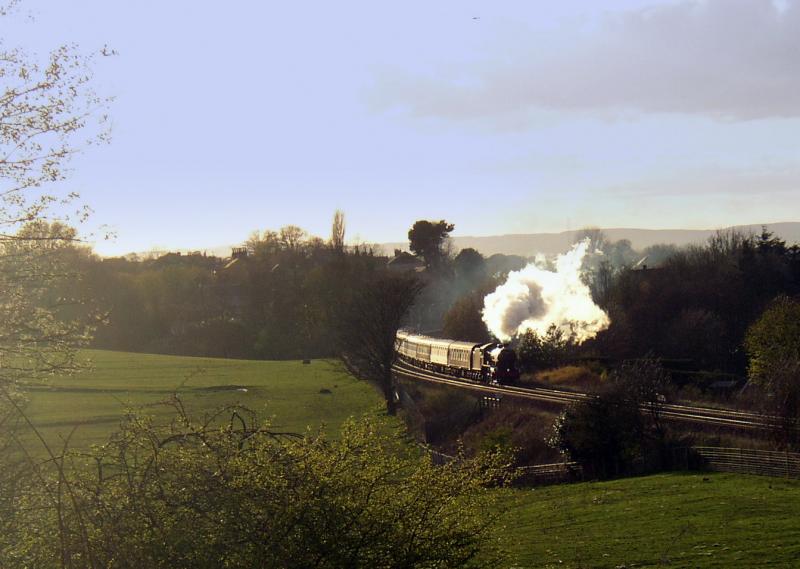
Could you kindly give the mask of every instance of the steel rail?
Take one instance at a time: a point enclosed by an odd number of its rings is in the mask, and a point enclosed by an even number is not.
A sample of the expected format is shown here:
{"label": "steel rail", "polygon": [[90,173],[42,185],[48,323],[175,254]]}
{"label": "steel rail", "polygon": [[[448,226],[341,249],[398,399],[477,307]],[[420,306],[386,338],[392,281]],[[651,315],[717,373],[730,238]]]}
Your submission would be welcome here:
{"label": "steel rail", "polygon": [[[520,398],[566,405],[584,400],[592,396],[591,394],[538,387],[526,388],[514,386],[490,385],[467,379],[461,379],[417,367],[404,362],[395,364],[394,369],[396,373],[410,378],[473,391],[486,392],[494,394],[505,394]],[[773,418],[749,412],[664,403],[657,413],[662,417],[674,420],[750,429],[767,429],[775,425]],[[649,407],[643,404],[642,411],[648,411]]]}

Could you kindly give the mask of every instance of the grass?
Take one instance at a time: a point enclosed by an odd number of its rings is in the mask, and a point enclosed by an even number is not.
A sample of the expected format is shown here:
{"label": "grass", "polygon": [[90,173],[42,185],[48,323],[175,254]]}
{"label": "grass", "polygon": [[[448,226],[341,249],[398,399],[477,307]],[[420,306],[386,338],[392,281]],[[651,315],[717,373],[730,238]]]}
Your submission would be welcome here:
{"label": "grass", "polygon": [[[503,537],[515,567],[604,568],[661,567],[725,568],[732,567],[798,567],[800,558],[800,481],[725,474],[665,474],[622,480],[500,491],[505,507]],[[274,423],[284,429],[298,431],[324,423],[334,430],[349,416],[380,412],[380,398],[368,384],[358,381],[327,362],[269,362],[164,356],[88,350],[84,355],[94,361],[95,370],[77,377],[52,379],[46,386],[30,386],[28,414],[52,443],[78,426],[72,446],[103,442],[118,423],[127,406],[142,407],[167,421],[166,409],[157,404],[177,391],[193,413],[201,413],[227,403],[241,402],[265,416],[274,416]]]}
{"label": "grass", "polygon": [[692,474],[678,473],[602,482],[554,486],[535,489],[507,491],[508,509],[505,519],[507,547],[518,567],[603,568],[664,567],[720,568],[737,567],[799,567],[800,560],[800,481],[728,474]]}
{"label": "grass", "polygon": [[379,407],[379,396],[367,383],[359,381],[336,367],[333,362],[315,360],[309,366],[297,361],[260,361],[183,357],[94,350],[88,350],[81,355],[92,362],[93,370],[73,377],[55,378],[43,384],[26,386],[28,397],[27,414],[50,442],[58,442],[77,426],[71,446],[84,446],[105,441],[118,424],[127,407],[140,408],[166,421],[171,410],[158,404],[177,392],[191,413],[199,415],[225,404],[240,403],[252,409],[281,429],[299,432],[325,424],[336,430],[347,417],[376,411]]}

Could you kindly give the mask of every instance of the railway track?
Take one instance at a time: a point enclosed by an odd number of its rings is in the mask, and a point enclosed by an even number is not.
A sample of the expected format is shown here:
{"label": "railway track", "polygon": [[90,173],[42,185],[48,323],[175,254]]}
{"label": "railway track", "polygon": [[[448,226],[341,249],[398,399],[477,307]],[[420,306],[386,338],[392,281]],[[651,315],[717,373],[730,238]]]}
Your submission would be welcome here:
{"label": "railway track", "polygon": [[[460,379],[412,366],[406,363],[396,363],[395,373],[411,379],[444,385],[467,390],[495,395],[507,395],[519,398],[565,405],[584,400],[593,396],[589,394],[547,388],[489,385],[466,379]],[[749,412],[665,403],[660,408],[660,416],[666,419],[745,429],[762,430],[768,429],[774,425],[774,421],[771,417]],[[646,405],[642,411],[648,411]]]}

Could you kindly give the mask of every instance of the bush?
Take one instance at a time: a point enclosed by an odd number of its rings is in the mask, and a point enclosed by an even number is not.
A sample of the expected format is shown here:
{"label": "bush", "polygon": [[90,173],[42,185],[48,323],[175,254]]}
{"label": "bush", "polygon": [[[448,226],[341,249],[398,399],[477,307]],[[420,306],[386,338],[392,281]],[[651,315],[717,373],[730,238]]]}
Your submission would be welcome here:
{"label": "bush", "polygon": [[131,415],[108,444],[90,456],[30,465],[33,483],[20,495],[14,534],[0,537],[0,567],[235,568],[272,567],[293,568],[318,567],[483,567],[496,565],[501,560],[492,531],[496,510],[493,495],[485,486],[506,481],[506,458],[494,452],[436,467],[426,458],[410,452],[398,440],[379,434],[376,424],[349,422],[337,441],[313,434],[302,436],[281,434],[256,425],[245,409],[231,408],[202,424],[191,420],[180,411],[170,429],[157,428],[149,419]]}
{"label": "bush", "polygon": [[631,472],[635,464],[648,455],[655,455],[666,458],[667,435],[661,416],[661,408],[669,386],[667,374],[656,360],[647,359],[626,363],[613,372],[605,389],[596,397],[588,398],[567,408],[555,422],[549,444],[572,459],[583,464],[585,468],[599,477],[604,478]]}

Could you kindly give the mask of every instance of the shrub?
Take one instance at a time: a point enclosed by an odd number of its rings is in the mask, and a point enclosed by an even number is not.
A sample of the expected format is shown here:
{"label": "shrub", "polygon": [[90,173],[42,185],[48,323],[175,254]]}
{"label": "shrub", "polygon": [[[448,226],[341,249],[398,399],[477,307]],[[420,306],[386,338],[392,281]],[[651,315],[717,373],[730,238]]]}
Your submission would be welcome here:
{"label": "shrub", "polygon": [[631,471],[635,463],[649,454],[666,457],[667,435],[661,416],[662,405],[669,387],[668,376],[658,362],[651,359],[644,359],[626,363],[613,372],[604,390],[596,397],[591,397],[569,407],[556,420],[548,444],[581,464],[601,478],[610,477]]}
{"label": "shrub", "polygon": [[16,521],[17,535],[0,540],[0,567],[232,568],[273,567],[294,568],[317,567],[483,567],[496,565],[501,558],[493,538],[494,496],[485,486],[506,481],[506,458],[494,452],[435,468],[427,458],[411,452],[396,439],[383,435],[372,422],[348,423],[337,441],[313,433],[302,436],[282,434],[256,424],[244,409],[230,408],[201,424],[179,412],[170,429],[158,428],[147,418],[131,415],[111,441],[88,458],[76,455],[64,464],[60,459],[32,466],[35,482],[19,498],[21,504]]}

